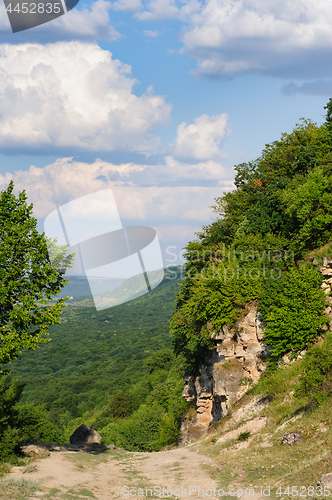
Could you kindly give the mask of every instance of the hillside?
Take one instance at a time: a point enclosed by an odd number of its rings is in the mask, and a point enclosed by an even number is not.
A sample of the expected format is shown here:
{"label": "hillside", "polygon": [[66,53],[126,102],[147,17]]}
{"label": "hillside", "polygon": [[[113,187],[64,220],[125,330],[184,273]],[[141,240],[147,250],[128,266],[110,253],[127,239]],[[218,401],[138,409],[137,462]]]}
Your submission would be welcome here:
{"label": "hillside", "polygon": [[143,364],[144,359],[158,350],[171,347],[171,340],[169,334],[169,320],[180,280],[180,273],[176,280],[174,270],[179,274],[180,268],[167,269],[164,281],[149,293],[122,305],[97,312],[92,305],[92,298],[78,296],[86,293],[87,288],[83,278],[73,278],[66,289],[78,298],[71,301],[62,314],[61,323],[50,328],[51,342],[44,344],[36,351],[25,351],[11,366],[13,376],[17,376],[19,383],[24,383],[23,401],[38,404],[45,404],[52,421],[61,426],[91,410],[101,408],[106,405],[113,393],[125,390],[146,377],[147,370]]}

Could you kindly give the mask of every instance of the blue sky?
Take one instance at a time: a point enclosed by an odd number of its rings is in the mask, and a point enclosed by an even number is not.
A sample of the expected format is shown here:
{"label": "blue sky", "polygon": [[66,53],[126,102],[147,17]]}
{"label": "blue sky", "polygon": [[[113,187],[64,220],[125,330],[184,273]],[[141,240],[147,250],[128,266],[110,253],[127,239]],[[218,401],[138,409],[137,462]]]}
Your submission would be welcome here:
{"label": "blue sky", "polygon": [[208,0],[120,0],[113,2],[102,0],[85,3],[81,0],[76,8],[56,20],[36,28],[12,34],[3,4],[0,9],[0,181],[2,190],[12,178],[17,190],[26,190],[42,229],[44,219],[56,206],[105,188],[112,188],[123,224],[150,225],[156,229],[164,252],[164,265],[171,265],[167,246],[179,255],[182,248],[201,226],[212,221],[214,216],[210,208],[216,197],[233,188],[234,165],[257,158],[265,144],[278,139],[283,132],[289,132],[302,116],[321,124],[325,119],[324,107],[332,93],[332,3],[326,0]]}

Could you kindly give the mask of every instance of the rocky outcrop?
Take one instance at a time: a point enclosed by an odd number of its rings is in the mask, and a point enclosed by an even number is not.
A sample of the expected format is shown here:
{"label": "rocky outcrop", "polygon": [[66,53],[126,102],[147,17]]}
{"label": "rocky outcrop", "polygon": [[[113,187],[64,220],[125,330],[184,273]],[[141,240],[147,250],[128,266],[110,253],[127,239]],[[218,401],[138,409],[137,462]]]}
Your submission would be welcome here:
{"label": "rocky outcrop", "polygon": [[[203,435],[211,425],[227,414],[232,405],[238,401],[246,392],[250,381],[256,382],[266,367],[264,360],[268,353],[268,348],[263,342],[263,337],[262,333],[263,325],[255,304],[251,304],[248,308],[246,315],[238,321],[232,330],[226,326],[214,335],[211,328],[211,337],[215,343],[215,349],[209,352],[206,356],[203,363],[199,366],[198,373],[194,375],[185,374],[185,387],[182,395],[189,402],[196,405],[196,411],[191,410],[182,423],[180,435],[182,444],[187,444]],[[325,312],[330,318],[330,328],[332,332],[332,261],[324,256],[322,266],[314,259],[313,264],[319,267],[323,277],[322,288],[326,294],[327,304]],[[291,362],[290,356],[285,355],[283,359],[285,363]],[[304,355],[305,351],[299,353],[299,357]]]}
{"label": "rocky outcrop", "polygon": [[248,309],[247,314],[236,323],[235,327],[231,329],[225,326],[218,332],[210,337],[215,341],[215,349],[209,352],[199,369],[197,375],[185,375],[185,387],[182,396],[189,402],[196,402],[196,414],[189,415],[181,425],[181,443],[187,444],[201,435],[215,422],[228,413],[230,407],[244,395],[248,388],[250,381],[256,382],[266,367],[264,359],[268,352],[262,340],[262,322],[257,310],[256,305],[252,304]]}
{"label": "rocky outcrop", "polygon": [[331,294],[332,288],[332,261],[325,257],[323,259],[323,265],[320,269],[320,271],[323,275],[324,278],[322,284],[322,288],[326,295],[327,305],[325,311],[325,313],[329,316],[330,320],[330,325],[329,329],[332,330],[332,298]]}

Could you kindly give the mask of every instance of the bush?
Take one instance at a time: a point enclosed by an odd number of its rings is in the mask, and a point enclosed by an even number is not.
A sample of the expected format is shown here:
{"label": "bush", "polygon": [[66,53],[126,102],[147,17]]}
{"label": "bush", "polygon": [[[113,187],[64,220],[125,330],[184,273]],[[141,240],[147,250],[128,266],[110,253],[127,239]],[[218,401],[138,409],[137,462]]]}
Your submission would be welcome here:
{"label": "bush", "polygon": [[136,408],[134,403],[128,397],[125,393],[121,392],[112,396],[109,405],[110,410],[112,414],[115,418],[120,418],[127,417],[132,414],[132,413]]}
{"label": "bush", "polygon": [[318,336],[321,329],[329,323],[328,319],[324,311],[326,301],[324,292],[320,288],[322,277],[318,270],[313,266],[308,264],[302,264],[299,269],[293,268],[279,279],[270,281],[263,291],[259,301],[259,309],[266,326],[264,330],[264,342],[271,347],[270,358],[274,361],[288,353],[296,354],[311,345]]}
{"label": "bush", "polygon": [[49,421],[45,410],[41,407],[35,407],[32,403],[27,403],[22,405],[18,405],[15,409],[16,414],[15,419],[15,427],[19,429],[21,438],[21,442],[30,443],[38,442],[53,443],[59,443],[64,442],[64,436],[62,431],[54,424]]}
{"label": "bush", "polygon": [[20,384],[19,386],[14,378],[9,384],[8,379],[9,373],[0,376],[0,461],[15,462],[20,452],[20,445],[29,442],[59,442],[63,441],[63,434],[55,425],[49,422],[44,409],[40,407],[36,407],[32,404],[26,404],[22,405],[18,404],[23,388]]}
{"label": "bush", "polygon": [[300,380],[299,386],[295,393],[296,396],[311,396],[312,398],[318,405],[324,402],[327,397],[332,394],[332,335],[328,334],[323,344],[315,346],[307,352],[303,362],[304,370]]}

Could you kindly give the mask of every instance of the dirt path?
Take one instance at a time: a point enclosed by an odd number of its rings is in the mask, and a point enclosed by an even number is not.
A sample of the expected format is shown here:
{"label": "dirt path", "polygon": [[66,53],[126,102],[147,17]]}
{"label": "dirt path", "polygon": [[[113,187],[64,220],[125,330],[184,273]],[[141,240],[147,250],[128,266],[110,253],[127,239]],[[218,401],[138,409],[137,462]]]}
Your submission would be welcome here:
{"label": "dirt path", "polygon": [[212,459],[193,451],[191,447],[182,447],[164,451],[151,453],[134,453],[116,449],[95,455],[82,451],[65,451],[51,452],[49,457],[35,460],[29,465],[36,466],[36,470],[23,475],[21,469],[16,466],[9,476],[15,480],[28,479],[40,484],[41,490],[30,494],[29,499],[51,498],[53,500],[73,500],[95,498],[99,500],[132,499],[143,496],[165,498],[184,498],[189,495],[197,498],[198,487],[205,491],[209,489],[218,488],[217,483],[211,478],[207,469],[216,465]]}

